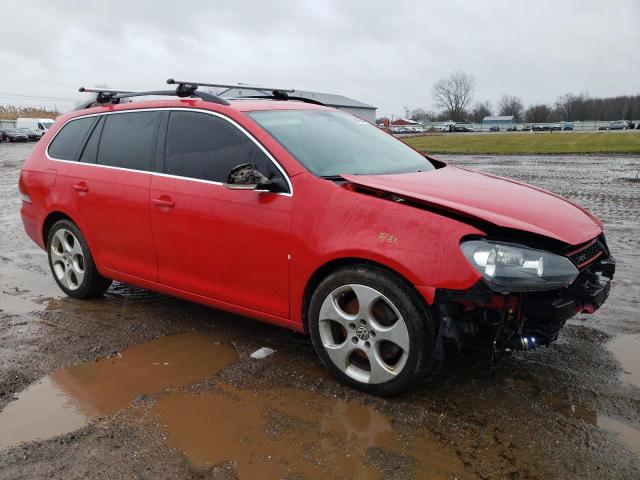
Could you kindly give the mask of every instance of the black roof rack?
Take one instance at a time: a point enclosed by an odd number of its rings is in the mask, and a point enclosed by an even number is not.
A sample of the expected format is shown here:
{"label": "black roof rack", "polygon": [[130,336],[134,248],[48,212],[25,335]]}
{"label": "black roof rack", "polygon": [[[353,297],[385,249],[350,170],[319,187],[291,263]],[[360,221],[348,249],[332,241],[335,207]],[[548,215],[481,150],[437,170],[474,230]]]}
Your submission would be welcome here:
{"label": "black roof rack", "polygon": [[324,103],[312,99],[296,96],[290,96],[289,94],[295,92],[295,89],[288,89],[241,84],[203,83],[205,82],[180,81],[169,78],[166,84],[178,86],[173,90],[137,91],[113,89],[96,87],[92,88],[80,87],[79,92],[97,93],[96,99],[85,103],[76,109],[79,110],[91,107],[97,103],[102,104],[119,104],[121,99],[142,96],[177,96],[181,98],[199,98],[204,101],[224,105],[230,105],[227,100],[219,96],[209,93],[197,91],[199,86],[223,88],[239,88],[261,92],[271,92],[262,96],[245,96],[240,98],[294,100],[320,105]]}
{"label": "black roof rack", "polygon": [[124,98],[144,96],[177,96],[181,98],[199,98],[205,101],[225,105],[229,105],[228,101],[215,95],[209,93],[196,91],[199,85],[180,82],[175,90],[166,90],[144,91],[140,92],[128,90],[122,90],[102,88],[90,88],[80,87],[79,92],[86,92],[97,93],[96,99],[81,105],[78,110],[95,106],[95,103],[104,104],[108,103],[117,104]]}
{"label": "black roof rack", "polygon": [[125,90],[102,88],[97,87],[95,88],[90,88],[80,87],[79,92],[97,93],[96,99],[89,103],[96,103],[94,102],[103,103],[110,103],[115,95],[126,93],[132,93],[132,90]]}
{"label": "black roof rack", "polygon": [[295,92],[295,89],[292,89],[269,87],[258,86],[246,84],[234,84],[212,83],[199,82],[185,81],[179,81],[172,78],[167,80],[167,84],[176,84],[191,85],[211,87],[218,88],[241,88],[250,90],[265,91],[271,91],[275,96],[277,91],[279,95],[280,94],[284,94],[291,93]]}
{"label": "black roof rack", "polygon": [[268,87],[246,84],[242,83],[236,84],[211,83],[188,81],[180,81],[171,78],[167,80],[167,84],[190,85],[218,88],[252,90],[260,92],[269,92],[271,93],[260,96],[243,96],[237,98],[265,99],[288,100],[295,100],[320,105],[325,105],[324,103],[311,99],[303,97],[290,95],[290,93],[294,93],[295,89]]}

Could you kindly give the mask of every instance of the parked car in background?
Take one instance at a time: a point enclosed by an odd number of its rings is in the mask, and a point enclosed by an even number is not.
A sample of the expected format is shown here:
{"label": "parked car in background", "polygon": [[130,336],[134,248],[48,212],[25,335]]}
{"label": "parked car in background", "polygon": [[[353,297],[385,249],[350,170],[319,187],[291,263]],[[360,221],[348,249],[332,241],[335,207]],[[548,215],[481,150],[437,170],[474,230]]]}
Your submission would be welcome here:
{"label": "parked car in background", "polygon": [[492,125],[489,129],[490,132],[499,132],[501,130],[499,126],[495,125],[493,127]]}
{"label": "parked car in background", "polygon": [[54,122],[52,119],[38,118],[16,118],[16,129],[28,128],[38,133],[40,137],[45,134]]}
{"label": "parked car in background", "polygon": [[622,120],[618,120],[620,121],[614,121],[610,123],[609,124],[607,129],[610,130],[624,130],[628,129],[628,125],[626,121]]}
{"label": "parked car in background", "polygon": [[0,142],[4,141],[5,140],[5,136],[3,131],[4,130],[0,129]]}
{"label": "parked car in background", "polygon": [[14,128],[6,128],[4,130],[5,140],[9,142],[28,142],[28,136],[22,132]]}
{"label": "parked car in background", "polygon": [[472,125],[467,123],[455,123],[453,127],[453,131],[456,132],[473,132],[474,130]]}
{"label": "parked car in background", "polygon": [[532,126],[532,130],[537,131],[554,131],[561,130],[561,128],[560,124],[550,124],[547,123],[543,124],[535,124]]}
{"label": "parked car in background", "polygon": [[532,126],[529,124],[523,124],[520,130],[523,131],[530,131],[532,130]]}
{"label": "parked car in background", "polygon": [[37,131],[30,128],[22,127],[24,128],[20,128],[16,129],[18,130],[26,135],[27,135],[29,141],[38,141],[41,137],[42,135]]}
{"label": "parked car in background", "polygon": [[572,123],[568,122],[562,122],[561,125],[562,130],[567,131],[573,131],[574,129],[574,127]]}
{"label": "parked car in background", "polygon": [[505,130],[509,132],[514,131],[514,132],[517,131],[517,127],[516,125],[512,125],[510,126]]}
{"label": "parked car in background", "polygon": [[627,121],[621,120],[617,120],[619,121],[612,121],[608,123],[603,124],[598,127],[598,130],[625,130],[629,127]]}

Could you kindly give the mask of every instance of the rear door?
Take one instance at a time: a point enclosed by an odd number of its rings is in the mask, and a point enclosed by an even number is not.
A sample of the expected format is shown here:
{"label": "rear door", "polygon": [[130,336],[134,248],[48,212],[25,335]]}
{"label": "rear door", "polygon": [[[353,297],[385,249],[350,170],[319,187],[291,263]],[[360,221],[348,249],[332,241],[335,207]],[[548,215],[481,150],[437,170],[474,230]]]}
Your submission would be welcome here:
{"label": "rear door", "polygon": [[99,117],[79,157],[79,161],[71,166],[68,171],[75,207],[83,223],[98,265],[145,280],[157,281],[157,268],[151,232],[149,208],[149,190],[152,173],[155,169],[155,150],[162,111],[135,111],[109,114]]}
{"label": "rear door", "polygon": [[223,186],[232,168],[245,163],[255,164],[268,176],[278,176],[286,183],[285,174],[256,141],[234,123],[222,116],[202,112],[177,110],[170,113],[166,134],[166,150],[163,159],[163,175],[153,176],[151,188],[151,218],[158,263],[159,282],[182,290],[283,318],[289,318],[289,248],[291,193],[279,194],[243,190],[231,190]]}

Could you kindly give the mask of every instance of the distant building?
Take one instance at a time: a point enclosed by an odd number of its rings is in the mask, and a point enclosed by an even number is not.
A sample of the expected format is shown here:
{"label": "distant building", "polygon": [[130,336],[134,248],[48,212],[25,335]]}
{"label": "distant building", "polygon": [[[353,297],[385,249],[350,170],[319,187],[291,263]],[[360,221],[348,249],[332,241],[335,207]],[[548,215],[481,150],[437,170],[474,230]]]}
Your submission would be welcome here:
{"label": "distant building", "polygon": [[[342,110],[365,120],[375,125],[376,113],[377,107],[340,95],[307,91],[296,90],[288,95],[306,98],[320,102],[328,106]],[[265,92],[255,90],[240,88],[231,88],[222,91],[217,95],[228,98],[236,98],[256,96],[266,96]]]}
{"label": "distant building", "polygon": [[5,128],[15,128],[16,122],[16,120],[8,120],[0,119],[0,129]]}
{"label": "distant building", "polygon": [[410,119],[401,118],[391,122],[391,125],[396,126],[419,126],[422,125],[418,122]]}
{"label": "distant building", "polygon": [[504,126],[508,127],[514,124],[515,118],[514,116],[485,116],[482,121],[482,127],[489,126],[487,127],[496,126],[500,127]]}

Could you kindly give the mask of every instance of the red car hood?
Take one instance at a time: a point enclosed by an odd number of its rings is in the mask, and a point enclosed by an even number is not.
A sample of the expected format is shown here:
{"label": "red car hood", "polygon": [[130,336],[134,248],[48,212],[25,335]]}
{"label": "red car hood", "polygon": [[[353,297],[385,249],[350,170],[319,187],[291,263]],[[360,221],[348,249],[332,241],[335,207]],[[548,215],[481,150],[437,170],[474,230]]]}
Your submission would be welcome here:
{"label": "red car hood", "polygon": [[572,245],[580,244],[592,239],[602,232],[602,224],[599,219],[580,207],[559,196],[545,190],[508,179],[449,166],[430,171],[415,173],[384,175],[342,175],[345,179],[354,184],[385,191],[418,201],[430,206],[493,224],[500,227],[522,230],[553,238]]}

